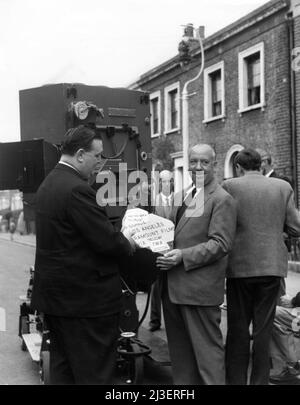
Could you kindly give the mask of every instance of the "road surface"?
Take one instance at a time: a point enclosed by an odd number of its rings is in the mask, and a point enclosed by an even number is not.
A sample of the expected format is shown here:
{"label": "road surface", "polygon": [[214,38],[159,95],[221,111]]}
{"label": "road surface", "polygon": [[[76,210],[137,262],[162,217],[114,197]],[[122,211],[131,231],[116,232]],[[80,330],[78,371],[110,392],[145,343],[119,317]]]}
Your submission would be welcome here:
{"label": "road surface", "polygon": [[[34,262],[34,238],[16,236],[14,241],[9,241],[9,235],[0,233],[0,307],[5,309],[6,319],[6,331],[0,331],[0,385],[36,385],[40,384],[37,364],[31,361],[29,353],[21,350],[21,341],[18,335],[18,329],[19,309],[20,301],[19,297],[26,294],[29,278],[29,268]],[[169,366],[162,366],[154,362],[146,362],[144,384],[172,384],[171,370]],[[289,272],[287,280],[287,292],[293,296],[300,290],[300,273]],[[146,294],[137,294],[136,301],[141,315],[145,307],[146,299]],[[160,338],[158,342],[166,342],[166,335],[163,323],[162,329],[153,333],[153,336]],[[226,328],[226,311],[222,311],[222,329],[225,340]],[[149,320],[149,310],[142,327],[147,329]],[[122,384],[124,380],[116,381],[116,383]]]}

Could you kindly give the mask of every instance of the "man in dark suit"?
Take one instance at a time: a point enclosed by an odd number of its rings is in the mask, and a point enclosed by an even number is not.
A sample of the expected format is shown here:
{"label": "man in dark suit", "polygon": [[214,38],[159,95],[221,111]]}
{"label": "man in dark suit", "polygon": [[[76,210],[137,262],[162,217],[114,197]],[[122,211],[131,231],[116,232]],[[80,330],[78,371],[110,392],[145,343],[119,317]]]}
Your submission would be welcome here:
{"label": "man in dark suit", "polygon": [[36,243],[35,274],[31,305],[35,309],[45,314],[45,321],[50,333],[50,372],[51,384],[109,384],[116,363],[116,348],[119,331],[119,314],[121,306],[121,282],[116,258],[121,255],[130,255],[133,248],[127,238],[121,233],[116,231],[109,221],[104,209],[97,204],[95,192],[88,183],[88,179],[99,166],[101,160],[102,142],[93,130],[82,125],[68,131],[62,144],[62,155],[60,161],[40,186],[36,198]]}
{"label": "man in dark suit", "polygon": [[[225,384],[224,349],[222,335],[220,328],[221,314],[220,306],[224,299],[225,270],[227,265],[227,255],[232,246],[235,231],[236,219],[236,204],[231,196],[220,187],[214,177],[214,170],[216,165],[215,154],[210,145],[200,144],[192,148],[189,155],[189,167],[193,183],[191,187],[185,191],[186,197],[181,206],[177,206],[178,201],[175,194],[174,203],[173,218],[176,225],[175,230],[174,249],[157,259],[158,266],[167,273],[162,295],[163,309],[173,374],[174,384],[207,384],[214,385]],[[203,179],[202,184],[197,184],[197,175]]]}
{"label": "man in dark suit", "polygon": [[281,278],[286,277],[288,264],[286,247],[284,243],[283,233],[284,227],[291,234],[300,235],[300,219],[299,214],[295,207],[293,191],[290,185],[285,181],[274,178],[267,178],[260,173],[261,157],[257,151],[250,149],[244,149],[237,154],[234,162],[237,172],[240,177],[227,180],[223,183],[223,187],[237,201],[237,229],[233,248],[229,256],[227,275],[227,312],[228,328],[226,346],[226,370],[228,384],[239,385],[246,384],[250,353],[250,343],[249,324],[253,323],[253,342],[252,369],[250,379],[250,384],[259,385],[268,384],[270,367],[269,354],[269,348],[275,311]]}
{"label": "man in dark suit", "polygon": [[[153,213],[170,220],[174,200],[173,189],[173,174],[168,170],[162,170],[159,174],[159,183],[160,191],[156,198]],[[153,285],[151,292],[151,308],[150,315],[149,330],[153,332],[161,328],[161,295],[162,281],[160,276]]]}

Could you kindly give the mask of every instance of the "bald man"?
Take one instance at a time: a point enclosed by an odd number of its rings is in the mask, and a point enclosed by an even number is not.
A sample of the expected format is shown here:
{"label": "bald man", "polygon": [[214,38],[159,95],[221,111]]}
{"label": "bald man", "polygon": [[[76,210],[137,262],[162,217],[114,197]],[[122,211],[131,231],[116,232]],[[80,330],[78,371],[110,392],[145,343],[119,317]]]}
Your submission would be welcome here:
{"label": "bald man", "polygon": [[[174,200],[173,189],[173,173],[168,170],[162,170],[159,175],[159,185],[160,193],[158,194],[155,202],[154,211],[155,214],[170,220]],[[149,330],[153,332],[160,329],[161,325],[161,292],[162,284],[161,277],[160,276],[152,286],[151,297],[151,310],[150,315]]]}
{"label": "bald man", "polygon": [[[232,247],[236,224],[236,205],[232,197],[217,183],[214,172],[217,163],[214,151],[209,145],[199,144],[192,148],[189,155],[189,170],[192,180],[192,186],[183,192],[184,198],[181,207],[175,206],[171,215],[176,225],[175,230],[174,249],[157,259],[157,264],[166,276],[164,282],[162,295],[163,309],[172,367],[174,384],[182,384],[187,385],[196,384],[223,385],[225,381],[224,350],[222,335],[220,328],[221,314],[220,307],[224,299],[225,272],[228,253]],[[203,178],[203,184],[198,184],[197,178]],[[175,196],[175,205],[178,197]]]}

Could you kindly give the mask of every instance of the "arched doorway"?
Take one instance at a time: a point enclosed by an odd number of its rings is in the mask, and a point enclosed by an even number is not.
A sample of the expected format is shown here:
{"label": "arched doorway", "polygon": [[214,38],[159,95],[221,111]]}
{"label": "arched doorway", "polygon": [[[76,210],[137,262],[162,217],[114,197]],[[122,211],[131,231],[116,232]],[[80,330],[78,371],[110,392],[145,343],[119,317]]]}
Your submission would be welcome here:
{"label": "arched doorway", "polygon": [[224,169],[224,179],[232,178],[233,177],[237,177],[235,168],[233,164],[234,159],[238,152],[245,148],[241,145],[237,144],[235,145],[233,145],[228,151],[225,158]]}

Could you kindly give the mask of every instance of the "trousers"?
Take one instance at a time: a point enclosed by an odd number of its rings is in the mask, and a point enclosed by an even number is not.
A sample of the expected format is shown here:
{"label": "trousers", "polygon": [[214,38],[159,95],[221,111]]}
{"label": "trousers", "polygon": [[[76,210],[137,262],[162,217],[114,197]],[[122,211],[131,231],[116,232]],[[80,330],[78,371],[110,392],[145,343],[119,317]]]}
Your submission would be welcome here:
{"label": "trousers", "polygon": [[89,385],[96,385],[111,384],[114,370],[116,365],[117,353],[117,344],[119,333],[119,314],[114,315],[90,318],[72,318],[46,315],[45,319],[50,335],[50,385],[68,385],[72,384]]}
{"label": "trousers", "polygon": [[151,295],[151,299],[150,320],[150,325],[155,325],[160,326],[161,324],[161,311],[162,304],[161,299],[162,289],[162,285],[161,275],[159,275],[157,279],[153,285],[152,284]]}
{"label": "trousers", "polygon": [[208,306],[182,305],[174,304],[170,301],[167,288],[163,288],[162,299],[164,317],[171,361],[173,376],[173,382],[177,385],[225,385],[224,346],[223,339],[220,327],[221,317],[221,311],[219,306]]}
{"label": "trousers", "polygon": [[273,276],[263,276],[261,277],[237,278],[227,279],[227,286],[226,290],[227,298],[227,318],[228,326],[226,344],[226,373],[227,383],[231,385],[245,385],[248,381],[248,369],[250,361],[250,337],[249,326],[252,321],[252,333],[253,337],[252,356],[252,366],[250,376],[250,385],[267,385],[269,381],[270,364],[269,353],[269,349],[277,300],[281,278]]}
{"label": "trousers", "polygon": [[272,373],[279,374],[287,365],[296,363],[300,358],[300,307],[292,308],[288,308],[277,306],[273,325],[272,336],[270,347],[270,355],[272,362]]}

